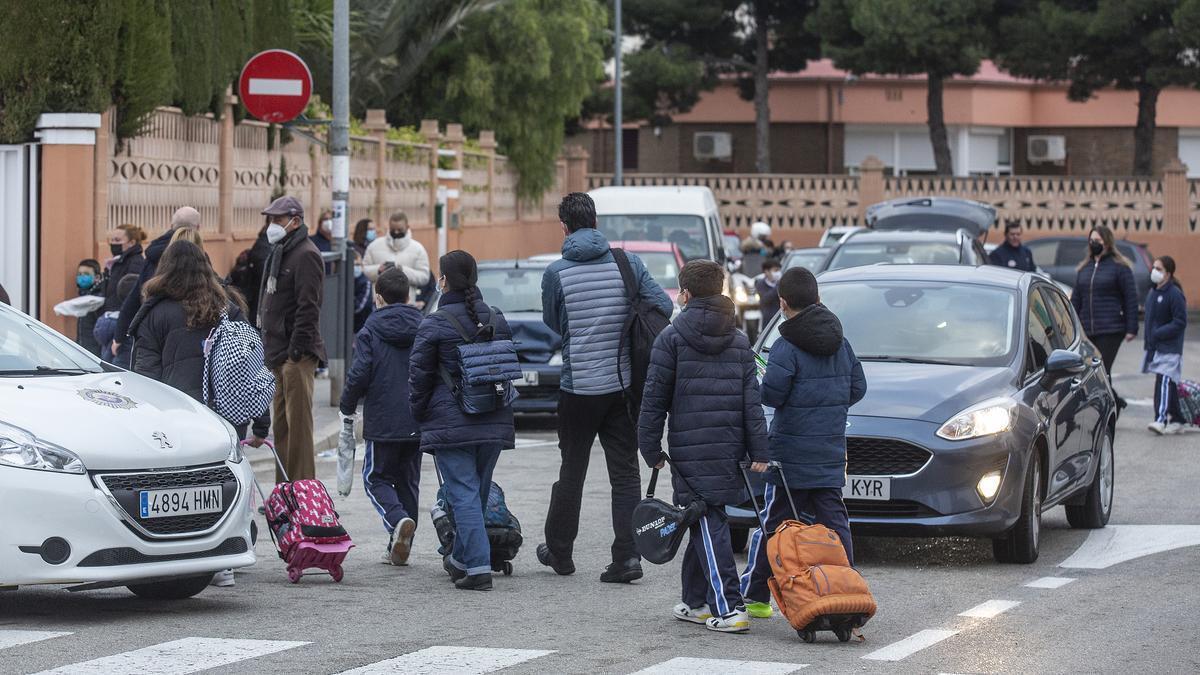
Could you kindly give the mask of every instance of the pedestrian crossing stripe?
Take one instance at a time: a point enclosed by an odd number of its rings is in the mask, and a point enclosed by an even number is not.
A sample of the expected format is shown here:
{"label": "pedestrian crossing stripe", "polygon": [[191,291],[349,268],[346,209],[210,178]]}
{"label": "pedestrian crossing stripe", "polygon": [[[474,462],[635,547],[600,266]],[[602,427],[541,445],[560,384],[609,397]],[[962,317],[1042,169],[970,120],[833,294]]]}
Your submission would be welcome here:
{"label": "pedestrian crossing stripe", "polygon": [[737,673],[741,675],[784,675],[808,667],[808,664],[758,661],[744,661],[725,659],[713,659],[682,657],[676,657],[636,672],[631,675],[691,675],[695,673]]}
{"label": "pedestrian crossing stripe", "polygon": [[482,675],[554,653],[553,651],[520,649],[438,646],[434,646],[343,672],[339,675],[368,675],[402,673],[406,675]]}
{"label": "pedestrian crossing stripe", "polygon": [[37,675],[110,675],[114,673],[137,673],[141,675],[182,675],[224,666],[310,644],[308,642],[189,637],[139,649],[68,665],[42,672]]}
{"label": "pedestrian crossing stripe", "polygon": [[868,654],[862,657],[862,659],[888,661],[899,661],[919,651],[956,635],[960,631],[951,630],[926,629]]}
{"label": "pedestrian crossing stripe", "polygon": [[20,630],[0,630],[0,649],[4,649],[49,639],[71,635],[71,632],[36,631]]}

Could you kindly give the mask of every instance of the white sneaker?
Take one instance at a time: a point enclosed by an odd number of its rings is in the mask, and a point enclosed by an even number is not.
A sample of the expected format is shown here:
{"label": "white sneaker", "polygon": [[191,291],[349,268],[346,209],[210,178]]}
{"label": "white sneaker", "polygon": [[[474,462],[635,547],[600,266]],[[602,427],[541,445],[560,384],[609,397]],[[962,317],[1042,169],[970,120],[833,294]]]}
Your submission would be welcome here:
{"label": "white sneaker", "polygon": [[725,615],[719,617],[713,616],[706,621],[706,627],[710,630],[718,632],[731,633],[744,633],[748,631],[750,627],[750,616],[744,607],[740,606],[733,611]]}
{"label": "white sneaker", "polygon": [[407,566],[417,523],[411,518],[405,517],[398,524],[394,535],[394,539],[390,548],[390,560],[393,565],[400,566]]}
{"label": "white sneaker", "polygon": [[1164,435],[1175,435],[1179,434],[1183,432],[1183,424],[1173,422],[1166,425],[1164,429],[1161,433]]}
{"label": "white sneaker", "polygon": [[233,587],[235,584],[234,574],[232,569],[226,569],[216,573],[210,583],[210,585],[218,587]]}
{"label": "white sneaker", "polygon": [[713,615],[707,603],[696,608],[691,608],[685,603],[678,603],[673,610],[673,615],[680,620],[700,624],[705,624]]}
{"label": "white sneaker", "polygon": [[1163,435],[1167,426],[1164,423],[1156,421],[1153,421],[1147,425],[1147,429],[1152,432],[1159,435]]}

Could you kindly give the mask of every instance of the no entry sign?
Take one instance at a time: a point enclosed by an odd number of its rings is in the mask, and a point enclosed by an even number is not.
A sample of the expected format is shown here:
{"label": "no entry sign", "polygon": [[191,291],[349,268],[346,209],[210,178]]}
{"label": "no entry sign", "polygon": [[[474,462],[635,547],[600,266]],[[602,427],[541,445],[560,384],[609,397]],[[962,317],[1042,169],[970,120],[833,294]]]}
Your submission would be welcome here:
{"label": "no entry sign", "polygon": [[308,104],[312,91],[312,79],[310,71],[302,59],[290,51],[278,49],[262,51],[251,58],[243,68],[239,80],[239,95],[243,104],[251,115],[265,122],[282,123],[294,119],[302,113]]}

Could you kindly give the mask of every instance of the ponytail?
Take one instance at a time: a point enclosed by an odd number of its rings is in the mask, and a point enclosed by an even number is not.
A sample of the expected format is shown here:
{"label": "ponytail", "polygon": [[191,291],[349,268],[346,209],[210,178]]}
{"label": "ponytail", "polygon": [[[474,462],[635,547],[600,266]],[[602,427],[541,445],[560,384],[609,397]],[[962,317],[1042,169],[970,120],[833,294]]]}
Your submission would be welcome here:
{"label": "ponytail", "polygon": [[480,318],[475,307],[475,303],[480,300],[480,297],[477,286],[472,285],[464,289],[465,303],[466,310],[471,320],[478,331],[483,329],[483,323]]}

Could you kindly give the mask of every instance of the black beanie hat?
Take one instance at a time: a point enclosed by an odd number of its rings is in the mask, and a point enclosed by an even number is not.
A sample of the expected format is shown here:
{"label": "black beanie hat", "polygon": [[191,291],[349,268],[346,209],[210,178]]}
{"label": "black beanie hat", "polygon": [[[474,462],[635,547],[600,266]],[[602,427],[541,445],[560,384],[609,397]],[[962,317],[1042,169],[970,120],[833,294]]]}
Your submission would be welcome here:
{"label": "black beanie hat", "polygon": [[462,291],[476,285],[478,278],[477,263],[473,256],[464,250],[453,250],[442,256],[439,261],[440,274],[445,277],[448,289],[452,291]]}

